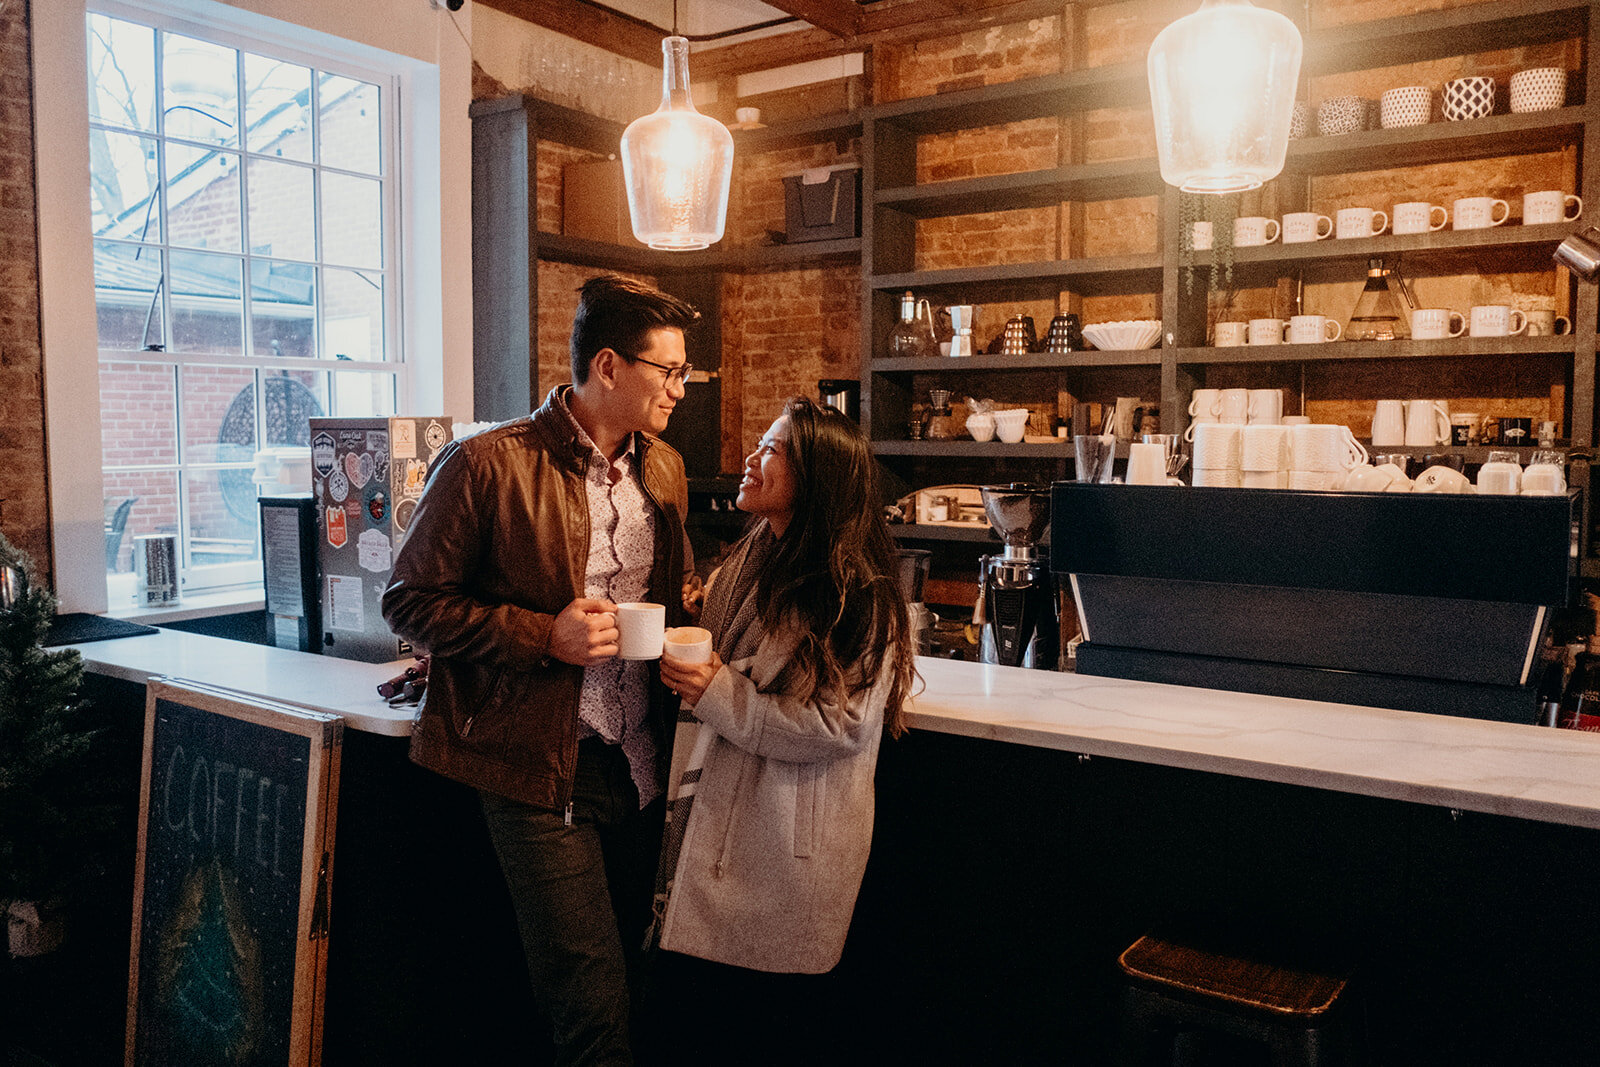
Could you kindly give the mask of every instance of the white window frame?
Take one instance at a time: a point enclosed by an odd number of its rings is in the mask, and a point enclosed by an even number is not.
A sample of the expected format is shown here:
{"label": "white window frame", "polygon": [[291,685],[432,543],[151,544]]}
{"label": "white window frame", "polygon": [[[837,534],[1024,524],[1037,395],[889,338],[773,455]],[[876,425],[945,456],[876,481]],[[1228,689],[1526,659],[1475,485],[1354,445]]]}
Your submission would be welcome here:
{"label": "white window frame", "polygon": [[[189,501],[192,478],[229,469],[245,469],[249,464],[192,461],[181,438],[186,409],[182,385],[184,367],[226,367],[240,369],[276,369],[329,374],[368,373],[393,378],[397,409],[405,409],[411,395],[404,330],[404,236],[398,219],[404,184],[398,148],[403,120],[400,105],[400,76],[392,69],[377,69],[300,48],[267,44],[234,31],[220,30],[171,14],[158,15],[135,4],[113,0],[90,0],[88,11],[167,33],[178,34],[242,52],[251,52],[379,87],[382,198],[385,360],[335,363],[327,354],[331,344],[319,306],[317,343],[321,358],[312,359],[264,356],[249,350],[252,331],[248,318],[243,325],[246,352],[234,357],[198,352],[99,349],[100,360],[166,366],[177,370],[177,459],[171,463],[118,466],[112,470],[131,473],[171,471],[177,476],[180,544],[188,544]],[[185,568],[185,593],[259,583],[263,563],[258,555],[246,561]],[[107,576],[108,599],[111,604],[132,600],[136,589],[132,572]],[[249,308],[253,253],[246,247],[238,253],[245,267],[243,303]],[[167,250],[169,197],[161,196],[160,249]],[[239,144],[225,150],[237,151],[245,169],[253,157],[241,127]],[[151,131],[133,131],[166,146],[164,128]],[[173,295],[171,285],[162,287],[160,300],[170,312]],[[307,167],[320,176],[324,170],[320,159]],[[120,132],[128,128],[100,123],[108,131]],[[170,329],[172,315],[164,313],[162,320]],[[347,414],[331,409],[329,415]]]}
{"label": "white window frame", "polygon": [[[405,265],[401,281],[403,360],[409,367],[409,393],[400,397],[401,410],[469,420],[472,414],[470,192],[471,14],[385,0],[350,0],[334,5],[312,0],[114,0],[119,12],[185,16],[269,51],[281,47],[369,67],[396,70],[403,127],[398,148]],[[113,8],[83,0],[55,0],[32,8],[35,154],[39,212],[41,325],[44,353],[47,449],[55,588],[63,611],[106,611],[98,371],[88,187],[87,11]],[[261,602],[259,581],[235,597],[240,605]]]}

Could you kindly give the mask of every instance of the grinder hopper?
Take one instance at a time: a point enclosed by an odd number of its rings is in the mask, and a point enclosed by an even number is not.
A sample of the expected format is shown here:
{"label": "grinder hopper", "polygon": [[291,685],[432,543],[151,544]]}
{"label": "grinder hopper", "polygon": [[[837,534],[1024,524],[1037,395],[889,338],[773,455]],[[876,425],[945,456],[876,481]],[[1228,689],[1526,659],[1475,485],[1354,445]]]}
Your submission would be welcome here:
{"label": "grinder hopper", "polygon": [[1011,483],[1003,485],[981,486],[981,493],[987,518],[1005,543],[1005,557],[1009,559],[1034,558],[1034,548],[1049,525],[1051,494],[1049,487],[1024,483]]}

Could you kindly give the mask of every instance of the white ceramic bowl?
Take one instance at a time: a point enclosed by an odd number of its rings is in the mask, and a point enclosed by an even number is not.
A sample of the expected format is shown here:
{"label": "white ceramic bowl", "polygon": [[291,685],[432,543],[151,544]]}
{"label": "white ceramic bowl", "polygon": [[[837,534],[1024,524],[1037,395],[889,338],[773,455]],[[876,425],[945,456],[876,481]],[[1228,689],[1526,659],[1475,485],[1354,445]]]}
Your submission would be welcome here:
{"label": "white ceramic bowl", "polygon": [[1135,350],[1150,348],[1159,341],[1161,334],[1161,320],[1125,320],[1087,325],[1082,330],[1084,337],[1102,351]]}
{"label": "white ceramic bowl", "polygon": [[975,441],[984,442],[992,440],[996,431],[996,421],[994,415],[987,413],[977,413],[967,417],[965,425],[969,433]]}

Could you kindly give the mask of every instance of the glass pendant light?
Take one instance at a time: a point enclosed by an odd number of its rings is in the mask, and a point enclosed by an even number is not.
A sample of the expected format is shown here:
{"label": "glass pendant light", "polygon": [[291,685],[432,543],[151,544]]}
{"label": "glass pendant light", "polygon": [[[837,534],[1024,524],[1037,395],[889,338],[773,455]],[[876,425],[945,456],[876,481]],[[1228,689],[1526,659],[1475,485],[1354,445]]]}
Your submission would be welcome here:
{"label": "glass pendant light", "polygon": [[1166,182],[1190,193],[1227,193],[1253,189],[1279,174],[1283,167],[1302,54],[1302,37],[1292,21],[1278,12],[1256,8],[1246,0],[1206,0],[1199,10],[1163,28],[1151,45],[1147,62],[1161,175]]}
{"label": "glass pendant light", "polygon": [[675,34],[663,40],[664,67],[662,103],[655,112],[632,121],[621,138],[621,153],[632,227],[637,239],[658,250],[699,250],[723,239],[731,176],[734,140],[724,124],[695,110],[690,93],[688,67],[688,40]]}

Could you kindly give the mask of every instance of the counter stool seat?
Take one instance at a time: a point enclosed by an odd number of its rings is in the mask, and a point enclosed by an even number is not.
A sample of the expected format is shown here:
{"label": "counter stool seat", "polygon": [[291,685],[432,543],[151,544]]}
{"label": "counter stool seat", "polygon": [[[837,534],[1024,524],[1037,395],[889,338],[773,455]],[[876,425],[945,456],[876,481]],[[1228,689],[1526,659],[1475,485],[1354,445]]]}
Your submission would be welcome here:
{"label": "counter stool seat", "polygon": [[1276,1067],[1323,1067],[1345,1035],[1333,1012],[1349,982],[1348,968],[1327,969],[1291,954],[1284,958],[1252,946],[1232,944],[1216,938],[1192,939],[1147,933],[1125,949],[1117,961],[1130,981],[1124,991],[1124,1051],[1129,1062],[1141,1063],[1154,1047],[1166,1046],[1173,1064],[1187,1063],[1188,1033],[1195,1029],[1213,1030],[1268,1044]]}

